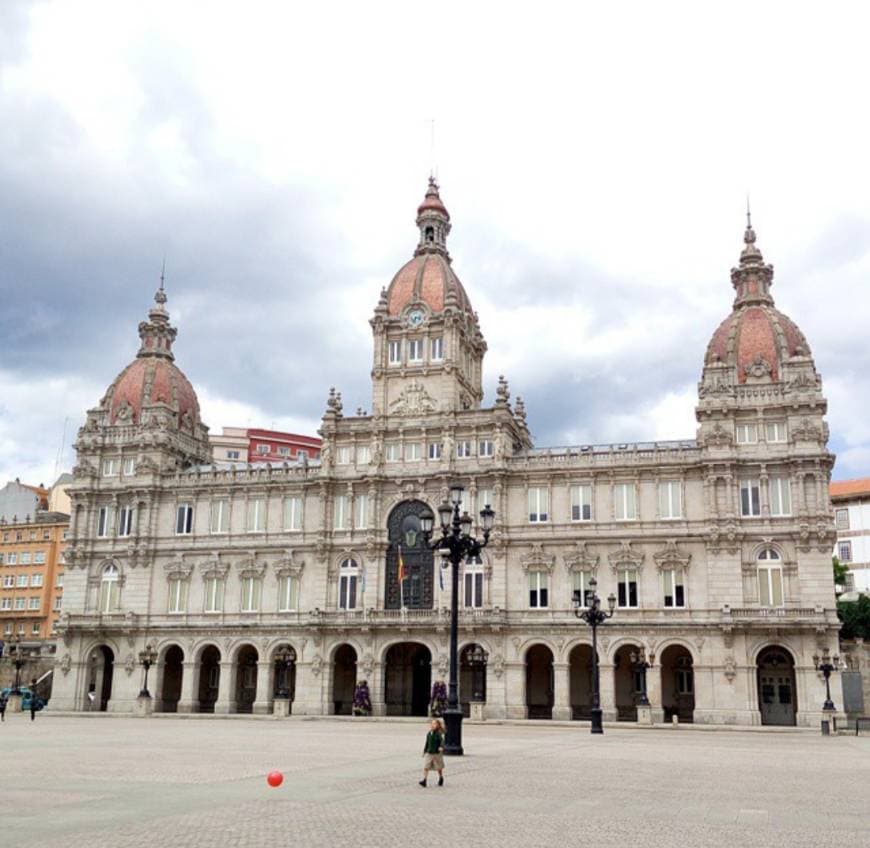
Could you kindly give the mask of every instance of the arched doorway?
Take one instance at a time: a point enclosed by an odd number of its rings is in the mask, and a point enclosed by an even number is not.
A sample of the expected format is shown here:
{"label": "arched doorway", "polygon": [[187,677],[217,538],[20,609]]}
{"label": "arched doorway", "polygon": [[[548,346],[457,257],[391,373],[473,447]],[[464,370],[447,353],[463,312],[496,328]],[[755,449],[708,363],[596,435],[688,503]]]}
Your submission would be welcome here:
{"label": "arched doorway", "polygon": [[796,725],[796,692],[794,660],[790,652],[779,646],[772,646],[765,649],[759,654],[757,662],[757,680],[759,705],[762,725]]}
{"label": "arched doorway", "polygon": [[257,689],[257,671],[258,653],[255,647],[251,645],[244,645],[238,651],[236,663],[236,713],[252,713]]}
{"label": "arched doorway", "polygon": [[204,713],[213,713],[219,692],[220,680],[220,668],[221,654],[217,647],[209,645],[201,653],[199,666],[198,711]]}
{"label": "arched doorway", "polygon": [[526,654],[526,695],[527,715],[529,719],[552,719],[552,711],[554,703],[554,682],[553,655],[551,650],[545,645],[539,644],[531,647]]}
{"label": "arched doorway", "polygon": [[676,714],[680,723],[692,723],[695,703],[694,692],[693,659],[689,650],[682,645],[671,645],[662,652],[660,662],[662,708],[665,721],[669,723]]}
{"label": "arched doorway", "polygon": [[623,645],[616,653],[614,661],[614,675],[616,708],[618,721],[637,721],[637,703],[639,694],[641,690],[640,673],[633,669],[630,654],[635,653],[640,653],[640,647],[636,645]]}
{"label": "arched doorway", "polygon": [[274,679],[273,698],[285,698],[289,700],[291,709],[295,697],[296,675],[296,665],[297,655],[295,650],[290,644],[284,644],[275,649],[273,653]]}
{"label": "arched doorway", "polygon": [[[385,609],[433,609],[433,596],[434,552],[430,549],[421,531],[419,514],[430,509],[421,501],[414,500],[401,502],[391,512],[387,521],[389,545],[386,556]],[[399,582],[399,556],[400,550],[404,566],[404,581]]]}
{"label": "arched doorway", "polygon": [[423,644],[407,642],[391,646],[387,652],[385,660],[385,699],[387,715],[410,716],[427,716],[431,686],[431,651]]}
{"label": "arched doorway", "polygon": [[163,674],[161,696],[161,710],[165,712],[177,712],[178,702],[181,696],[184,654],[182,649],[176,645],[172,645],[165,652],[163,662]]}
{"label": "arched doorway", "polygon": [[107,645],[101,645],[92,651],[89,662],[89,670],[87,690],[87,709],[101,711],[107,711],[112,692],[114,661],[114,653]]}
{"label": "arched doorway", "polygon": [[593,681],[593,654],[591,645],[576,645],[569,654],[569,671],[572,720],[591,720]]}
{"label": "arched doorway", "polygon": [[460,653],[459,699],[462,711],[467,718],[470,714],[470,705],[471,701],[486,702],[486,688],[487,654],[480,645],[473,643],[464,647]]}
{"label": "arched doorway", "polygon": [[356,681],[357,652],[351,645],[343,644],[335,651],[333,670],[333,697],[334,715],[351,715]]}

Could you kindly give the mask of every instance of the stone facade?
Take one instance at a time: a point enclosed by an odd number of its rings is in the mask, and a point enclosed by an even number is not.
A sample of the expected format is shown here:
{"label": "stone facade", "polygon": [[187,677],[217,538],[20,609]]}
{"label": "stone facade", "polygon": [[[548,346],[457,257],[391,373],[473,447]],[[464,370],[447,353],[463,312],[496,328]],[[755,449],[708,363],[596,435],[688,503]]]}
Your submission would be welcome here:
{"label": "stone facade", "polygon": [[[828,486],[832,463],[820,380],[801,332],[772,305],[772,267],[764,263],[749,224],[739,265],[731,273],[737,298],[708,348],[699,388],[697,437],[687,441],[550,449],[533,447],[522,399],[513,399],[502,377],[492,406],[484,406],[481,378],[485,345],[478,318],[446,252],[451,220],[432,181],[416,218],[421,238],[413,258],[383,291],[371,321],[374,340],[372,414],[345,415],[340,393],[329,390],[319,463],[230,466],[211,463],[206,432],[186,380],[173,363],[165,294],[140,329],[143,349],[89,416],[79,436],[55,706],[132,712],[143,675],[136,658],[147,643],[158,652],[150,683],[157,709],[271,712],[286,688],[295,714],[348,712],[355,681],[368,680],[375,714],[421,713],[432,681],[447,676],[449,581],[419,537],[419,511],[441,504],[454,480],[465,486],[464,507],[474,515],[487,503],[496,511],[496,527],[479,563],[467,563],[460,576],[460,649],[479,643],[487,653],[485,669],[462,668],[462,700],[479,688],[487,718],[585,717],[589,707],[591,633],[574,614],[571,597],[596,577],[601,595],[616,594],[618,609],[598,634],[604,719],[635,719],[639,682],[629,654],[642,646],[653,663],[646,678],[654,719],[738,724],[818,722],[825,692],[811,658],[821,648],[838,649],[830,550],[834,538]],[[158,399],[146,375],[160,375],[165,392]],[[290,665],[275,658],[284,645],[292,648]]]}

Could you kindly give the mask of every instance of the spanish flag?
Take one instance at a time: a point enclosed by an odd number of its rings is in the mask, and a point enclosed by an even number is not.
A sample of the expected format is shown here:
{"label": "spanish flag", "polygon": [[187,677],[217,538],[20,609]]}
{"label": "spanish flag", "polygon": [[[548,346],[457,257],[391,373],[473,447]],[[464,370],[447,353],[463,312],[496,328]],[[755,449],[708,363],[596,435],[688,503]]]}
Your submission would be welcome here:
{"label": "spanish flag", "polygon": [[398,581],[402,584],[406,576],[405,571],[405,566],[403,557],[402,553],[401,544],[398,547]]}

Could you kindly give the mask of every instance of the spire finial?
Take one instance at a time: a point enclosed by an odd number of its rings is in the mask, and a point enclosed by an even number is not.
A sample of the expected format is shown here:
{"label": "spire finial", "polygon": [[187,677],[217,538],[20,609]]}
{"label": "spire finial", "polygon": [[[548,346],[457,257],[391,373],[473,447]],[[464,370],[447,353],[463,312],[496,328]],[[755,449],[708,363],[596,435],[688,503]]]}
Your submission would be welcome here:
{"label": "spire finial", "polygon": [[163,309],[167,299],[165,291],[165,258],[164,256],[161,269],[159,287],[154,297],[155,301],[158,305],[158,309]]}
{"label": "spire finial", "polygon": [[750,196],[747,191],[746,200],[747,229],[751,229],[751,219]]}
{"label": "spire finial", "polygon": [[160,290],[162,291],[164,290],[165,272],[165,258],[164,256],[162,263],[160,278]]}

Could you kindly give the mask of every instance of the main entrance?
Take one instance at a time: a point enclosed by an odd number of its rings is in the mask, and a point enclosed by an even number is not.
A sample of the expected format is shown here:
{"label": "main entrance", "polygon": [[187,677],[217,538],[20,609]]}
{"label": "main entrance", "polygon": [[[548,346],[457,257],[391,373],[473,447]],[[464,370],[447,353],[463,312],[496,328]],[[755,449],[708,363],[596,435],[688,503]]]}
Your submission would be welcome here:
{"label": "main entrance", "polygon": [[546,645],[537,644],[528,649],[526,656],[526,695],[527,715],[529,719],[552,719],[552,713],[554,702],[554,682],[553,653]]}
{"label": "main entrance", "polygon": [[88,710],[107,711],[112,692],[114,661],[114,653],[107,645],[101,645],[92,652],[89,663],[88,690],[87,688]]}
{"label": "main entrance", "polygon": [[258,653],[255,647],[251,645],[245,645],[239,649],[237,657],[236,682],[236,712],[241,713],[252,713],[254,702],[256,698],[258,669]]}
{"label": "main entrance", "polygon": [[208,645],[202,651],[200,657],[197,709],[203,713],[214,713],[220,685],[220,668],[221,654],[216,646]]}
{"label": "main entrance", "polygon": [[570,694],[572,714],[572,720],[591,720],[593,680],[593,655],[591,645],[577,645],[572,650],[569,657]]}
{"label": "main entrance", "polygon": [[[433,588],[434,556],[421,532],[419,516],[423,511],[428,511],[428,507],[421,501],[414,500],[402,502],[393,509],[388,519],[388,533],[389,545],[386,556],[385,609],[433,609]],[[400,552],[404,568],[404,579],[399,582],[399,566]]]}
{"label": "main entrance", "polygon": [[692,723],[695,703],[694,692],[693,659],[688,649],[680,645],[671,645],[665,649],[661,655],[661,696],[665,722],[671,722],[673,716],[677,716],[680,723]]}
{"label": "main entrance", "polygon": [[757,670],[759,705],[763,725],[796,725],[795,675],[793,658],[787,650],[778,646],[773,646],[762,651],[758,658]]}
{"label": "main entrance", "polygon": [[385,663],[385,699],[387,715],[404,716],[427,716],[431,687],[431,654],[428,648],[422,644],[409,642],[392,645],[387,652]]}
{"label": "main entrance", "polygon": [[176,645],[172,645],[166,651],[163,661],[163,668],[162,689],[160,703],[160,709],[165,712],[177,712],[178,704],[181,694],[183,671],[183,663],[184,655],[182,649]]}
{"label": "main entrance", "polygon": [[350,644],[342,644],[336,650],[333,663],[333,691],[332,695],[333,713],[337,715],[351,715],[356,684],[357,662],[357,652]]}

